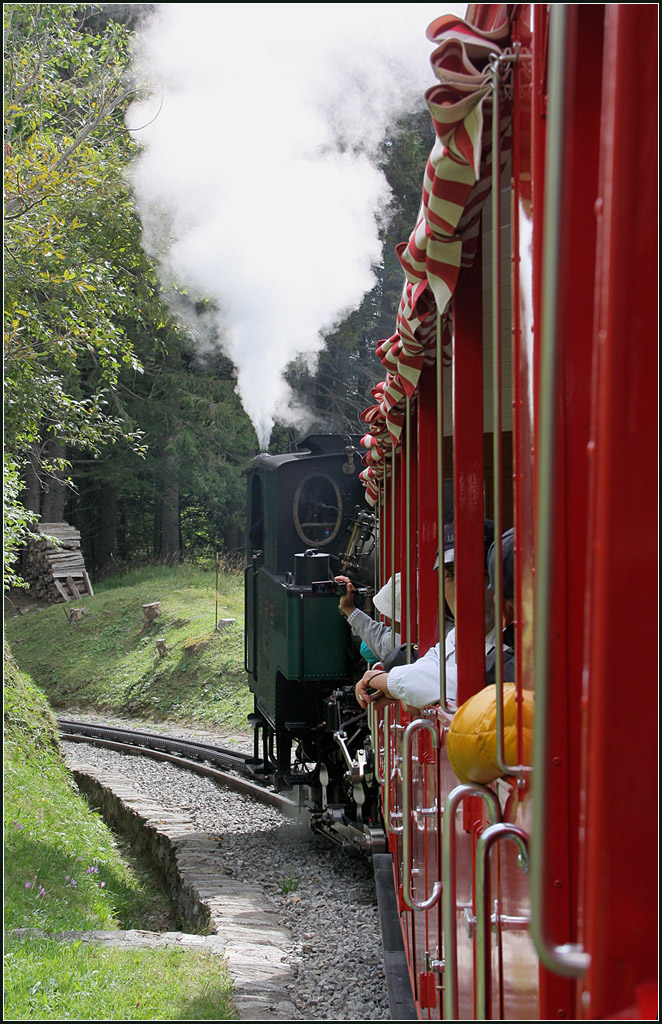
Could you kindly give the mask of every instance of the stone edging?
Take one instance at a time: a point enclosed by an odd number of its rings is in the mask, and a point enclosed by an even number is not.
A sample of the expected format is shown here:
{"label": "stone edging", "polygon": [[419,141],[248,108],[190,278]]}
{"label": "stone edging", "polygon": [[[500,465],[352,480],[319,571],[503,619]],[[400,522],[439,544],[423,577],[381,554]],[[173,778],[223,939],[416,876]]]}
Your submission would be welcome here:
{"label": "stone edging", "polygon": [[174,906],[185,927],[196,933],[102,932],[83,933],[90,938],[111,943],[113,936],[134,936],[135,945],[159,944],[176,944],[191,948],[206,948],[225,956],[233,985],[235,1003],[241,1020],[294,1020],[294,1008],[287,989],[295,982],[285,957],[293,945],[289,931],[282,926],[276,913],[265,908],[265,895],[261,888],[238,882],[225,875],[219,841],[200,831],[183,815],[170,813],[153,804],[118,775],[105,775],[99,780],[95,769],[80,759],[80,755],[67,752],[66,761],[78,786],[92,804],[100,809],[106,822],[129,839],[134,846],[149,856],[166,883]]}

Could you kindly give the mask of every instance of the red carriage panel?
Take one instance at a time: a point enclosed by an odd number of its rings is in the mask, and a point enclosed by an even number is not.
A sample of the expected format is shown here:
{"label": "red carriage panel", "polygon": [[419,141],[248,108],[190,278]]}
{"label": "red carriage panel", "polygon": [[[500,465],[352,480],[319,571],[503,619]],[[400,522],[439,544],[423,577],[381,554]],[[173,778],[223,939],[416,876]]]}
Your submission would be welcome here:
{"label": "red carriage panel", "polygon": [[[426,306],[408,342],[405,322],[399,320],[410,373],[417,338],[428,357],[417,363],[415,380],[398,381],[397,361],[390,363],[383,428],[400,454],[385,459],[387,474],[380,511],[384,530],[395,530],[383,563],[408,577],[404,634],[426,651],[440,638],[442,585],[429,571],[441,532],[442,454],[453,453],[458,704],[484,687],[483,519],[515,529],[515,676],[518,695],[516,764],[506,763],[503,737],[496,746],[502,778],[489,786],[459,783],[446,754],[446,734],[453,714],[426,711],[414,716],[390,709],[384,798],[415,997],[422,1019],[602,1019],[638,1005],[640,1016],[656,979],[656,819],[657,677],[656,632],[657,492],[657,190],[654,153],[657,11],[650,5],[470,5],[470,26],[454,19],[434,23],[438,39],[458,43],[454,56],[470,54],[492,99],[481,107],[488,133],[481,174],[495,167],[491,206],[481,208],[487,188],[464,223],[463,265],[448,287],[452,311],[452,426],[440,408],[441,343],[434,354]],[[534,771],[524,763],[522,691],[536,692]],[[407,310],[416,312],[416,296],[441,295],[439,263],[429,257]],[[428,95],[438,135],[442,119],[437,91]],[[478,143],[468,127],[457,152]],[[497,731],[504,730],[504,705],[497,704]],[[480,62],[488,48],[494,53],[491,69]],[[402,259],[411,281],[419,268]]]}

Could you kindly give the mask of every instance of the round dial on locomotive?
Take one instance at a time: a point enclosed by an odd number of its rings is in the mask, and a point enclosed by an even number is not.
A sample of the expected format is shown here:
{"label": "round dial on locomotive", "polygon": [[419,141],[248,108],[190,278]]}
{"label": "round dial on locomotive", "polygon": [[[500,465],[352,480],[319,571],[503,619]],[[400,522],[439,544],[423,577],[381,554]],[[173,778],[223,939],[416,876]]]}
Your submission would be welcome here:
{"label": "round dial on locomotive", "polygon": [[342,499],[339,488],[332,478],[324,474],[313,474],[301,480],[296,489],[293,501],[293,518],[296,531],[300,539],[308,546],[319,547],[327,545],[336,537],[342,521]]}

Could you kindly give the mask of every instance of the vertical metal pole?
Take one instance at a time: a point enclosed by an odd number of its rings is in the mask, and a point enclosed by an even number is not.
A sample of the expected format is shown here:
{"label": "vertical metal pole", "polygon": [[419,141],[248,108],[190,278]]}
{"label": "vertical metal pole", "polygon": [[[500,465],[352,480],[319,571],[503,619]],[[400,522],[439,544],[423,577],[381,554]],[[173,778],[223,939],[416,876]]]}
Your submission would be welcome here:
{"label": "vertical metal pole", "polygon": [[218,552],[215,553],[216,569],[216,596],[215,619],[215,631],[219,630],[218,629],[218,614],[219,592],[219,561]]}
{"label": "vertical metal pole", "polygon": [[492,222],[492,310],[492,389],[493,411],[493,461],[495,572],[495,619],[497,636],[495,670],[496,694],[497,763],[504,772],[503,759],[503,653],[501,639],[503,620],[502,510],[501,503],[501,432],[502,428],[501,405],[501,307],[500,284],[501,279],[500,152],[500,114],[499,91],[500,67],[497,56],[492,60],[492,179],[491,200]]}
{"label": "vertical metal pole", "polygon": [[564,131],[565,69],[568,5],[555,3],[550,10],[549,97],[545,180],[544,245],[542,315],[538,449],[539,454],[536,535],[536,593],[534,639],[536,702],[534,741],[533,816],[531,844],[531,934],[542,964],[550,970],[567,977],[580,977],[590,965],[590,955],[577,944],[556,945],[547,932],[543,891],[546,872],[546,829],[549,824],[547,796],[549,669],[549,620],[551,607],[552,535],[554,501],[554,429],[556,402],[557,346],[557,310],[561,245],[560,230],[560,214],[562,199],[562,163],[565,144]]}
{"label": "vertical metal pole", "polygon": [[499,841],[506,839],[515,843],[519,851],[519,864],[523,871],[528,871],[528,836],[522,829],[511,823],[498,822],[490,826],[479,836],[476,848],[475,865],[476,923],[476,1020],[493,1019],[491,1013],[491,986],[490,929],[491,921],[489,856],[492,846]]}
{"label": "vertical metal pole", "polygon": [[391,631],[392,641],[392,647],[396,647],[395,636],[395,606],[396,546],[396,475],[395,471],[396,465],[396,455],[395,446],[393,446],[392,456],[391,490],[390,519],[391,547],[391,567],[392,589],[392,627]]}
{"label": "vertical metal pole", "polygon": [[402,743],[403,774],[402,795],[403,831],[402,849],[403,853],[403,898],[410,909],[420,911],[429,910],[438,903],[442,893],[441,880],[435,880],[432,894],[426,899],[416,900],[413,893],[414,887],[413,874],[414,876],[412,830],[413,806],[413,755],[412,742],[414,734],[425,730],[429,734],[433,748],[437,748],[439,740],[437,732],[432,723],[424,719],[414,719],[405,730]]}
{"label": "vertical metal pole", "polygon": [[407,616],[406,620],[407,648],[407,663],[411,662],[412,637],[411,626],[411,595],[412,591],[411,584],[411,406],[409,397],[406,398],[406,406],[405,457],[405,582],[405,587],[400,590],[406,597]]}
{"label": "vertical metal pole", "polygon": [[398,773],[397,765],[391,761],[391,733],[395,734],[396,726],[391,723],[391,710],[394,706],[390,704],[386,704],[383,710],[384,750],[384,779],[383,802],[383,816],[386,829],[392,834],[400,834],[403,830],[403,825],[393,825],[394,820],[399,822],[403,820],[402,812],[393,811],[391,804],[391,781],[397,777]]}
{"label": "vertical metal pole", "polygon": [[438,571],[439,633],[440,697],[441,709],[450,715],[454,712],[447,704],[445,657],[445,629],[446,623],[444,585],[444,556],[443,545],[445,514],[444,499],[444,467],[443,450],[444,432],[443,359],[441,321],[441,313],[437,308],[436,363],[436,399],[437,421],[437,484],[438,488],[437,501],[438,518],[437,527],[439,560]]}
{"label": "vertical metal pole", "polygon": [[501,481],[502,477],[502,366],[501,285],[501,186],[500,133],[500,100],[499,95],[501,66],[499,58],[495,57],[492,62],[492,192],[491,196],[492,224],[492,378],[493,404],[493,461],[495,560],[495,612],[496,634],[495,681],[496,697],[496,763],[504,774],[517,774],[518,766],[507,765],[505,758],[503,666],[503,645],[501,641],[503,606],[503,582],[502,537],[503,530]]}

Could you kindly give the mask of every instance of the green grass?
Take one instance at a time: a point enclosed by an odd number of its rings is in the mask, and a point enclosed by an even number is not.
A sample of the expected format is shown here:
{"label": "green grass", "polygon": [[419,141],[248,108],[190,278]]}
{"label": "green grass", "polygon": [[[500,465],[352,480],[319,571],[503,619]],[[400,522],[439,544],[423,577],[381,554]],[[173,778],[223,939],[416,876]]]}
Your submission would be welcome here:
{"label": "green grass", "polygon": [[[64,603],[6,621],[6,635],[19,667],[39,683],[54,708],[74,707],[166,719],[207,722],[235,728],[246,727],[246,716],[254,709],[243,664],[243,576],[238,573],[220,573],[217,608],[215,571],[194,566],[170,567],[161,566],[130,571],[95,586],[95,597],[88,596],[70,604],[87,609],[80,623],[67,622]],[[162,615],[143,633],[143,604],[160,601]],[[159,656],[154,642],[163,637],[169,649],[164,659]],[[215,630],[216,614],[219,619],[235,618],[236,624]]]}
{"label": "green grass", "polygon": [[133,867],[119,852],[116,842],[98,813],[92,811],[77,791],[60,752],[53,717],[39,689],[6,658],[5,665],[4,796],[4,891],[6,928],[38,928],[51,931],[142,927],[144,919],[163,902],[163,895],[146,886]]}
{"label": "green grass", "polygon": [[12,939],[5,944],[5,1020],[204,1020],[235,1019],[229,983],[222,959],[207,952],[187,952],[177,949],[155,950],[149,949],[125,951],[78,942],[68,944],[52,939]]}
{"label": "green grass", "polygon": [[[19,670],[5,650],[4,781],[4,807],[5,929],[38,929],[46,933],[144,927],[144,919],[163,906],[164,895],[148,885],[124,856],[98,814],[92,811],[76,789],[59,750],[54,718],[40,689]],[[5,1020],[75,1020],[230,1019],[233,1015],[223,961],[198,951],[164,950],[119,951],[79,942],[72,943],[51,938],[20,937],[10,932],[5,934]]]}

